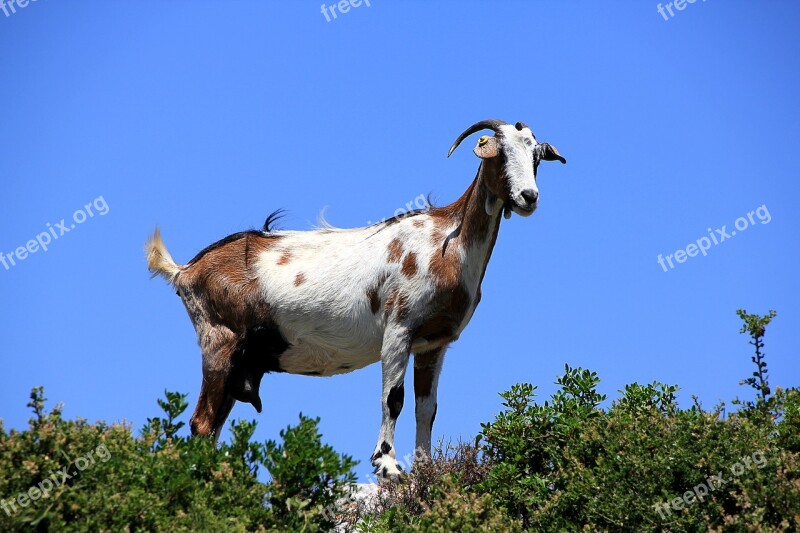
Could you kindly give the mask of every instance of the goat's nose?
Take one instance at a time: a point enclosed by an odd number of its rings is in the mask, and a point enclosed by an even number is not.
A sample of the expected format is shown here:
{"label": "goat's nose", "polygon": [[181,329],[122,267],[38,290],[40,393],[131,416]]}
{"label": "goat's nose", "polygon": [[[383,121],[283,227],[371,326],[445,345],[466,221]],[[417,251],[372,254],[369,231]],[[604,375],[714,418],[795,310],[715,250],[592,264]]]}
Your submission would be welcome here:
{"label": "goat's nose", "polygon": [[529,204],[533,204],[537,202],[538,198],[538,192],[532,189],[528,189],[521,192],[522,198]]}

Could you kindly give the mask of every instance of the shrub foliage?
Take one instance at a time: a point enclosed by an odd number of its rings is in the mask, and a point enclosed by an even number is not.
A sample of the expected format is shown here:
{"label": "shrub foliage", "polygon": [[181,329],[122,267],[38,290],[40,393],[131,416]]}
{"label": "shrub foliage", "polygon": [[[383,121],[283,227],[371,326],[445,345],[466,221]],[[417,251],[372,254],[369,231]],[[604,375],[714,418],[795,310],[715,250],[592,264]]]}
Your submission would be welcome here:
{"label": "shrub foliage", "polygon": [[[755,372],[741,383],[757,391],[754,401],[732,401],[739,409],[727,415],[724,403],[707,410],[695,398],[692,406],[682,409],[676,401],[677,386],[658,383],[627,385],[606,410],[600,407],[606,397],[596,392],[600,380],[594,372],[568,366],[557,380],[558,390],[545,402],[536,402],[535,385],[521,383],[501,394],[504,408],[492,422],[484,424],[475,445],[440,446],[430,463],[418,465],[402,485],[383,487],[377,513],[362,508],[361,531],[390,531],[408,529],[439,531],[449,530],[538,531],[796,531],[800,528],[800,390],[778,388],[771,393],[763,353],[765,329],[776,313],[760,316],[738,311],[745,332],[753,339]],[[458,508],[458,518],[447,518]]]}
{"label": "shrub foliage", "polygon": [[[474,442],[440,445],[429,460],[417,462],[401,482],[382,484],[374,496],[352,499],[355,461],[322,443],[317,420],[300,415],[299,423],[280,432],[279,441],[253,442],[255,422],[233,421],[231,441],[218,446],[209,440],[188,438],[181,418],[187,406],[184,395],[168,391],[158,403],[165,415],[150,419],[136,435],[129,425],[63,419],[60,405],[47,412],[42,388],[33,389],[28,406],[34,411],[27,430],[0,430],[0,531],[331,531],[560,531],[797,531],[800,527],[800,389],[770,387],[764,348],[765,330],[776,313],[761,316],[739,311],[744,333],[750,335],[755,371],[740,383],[755,390],[754,399],[732,400],[732,410],[721,404],[706,410],[695,397],[692,406],[681,407],[676,400],[677,385],[629,383],[607,407],[595,372],[567,366],[556,382],[558,389],[547,401],[537,401],[535,385],[522,383],[501,394],[504,409],[483,426]],[[258,480],[262,468],[270,474],[268,483]]]}
{"label": "shrub foliage", "polygon": [[[63,420],[60,405],[47,412],[41,387],[32,391],[29,405],[35,413],[27,430],[6,432],[0,424],[0,520],[0,531],[30,530],[81,531],[326,531],[334,525],[325,510],[347,495],[355,478],[352,469],[356,462],[321,443],[317,420],[301,416],[298,425],[280,431],[281,442],[252,442],[255,422],[233,421],[231,442],[218,447],[209,439],[178,436],[184,422],[176,422],[187,407],[185,395],[169,392],[158,402],[166,417],[150,418],[137,437],[128,425]],[[272,476],[269,483],[259,482],[258,472],[264,466]]]}

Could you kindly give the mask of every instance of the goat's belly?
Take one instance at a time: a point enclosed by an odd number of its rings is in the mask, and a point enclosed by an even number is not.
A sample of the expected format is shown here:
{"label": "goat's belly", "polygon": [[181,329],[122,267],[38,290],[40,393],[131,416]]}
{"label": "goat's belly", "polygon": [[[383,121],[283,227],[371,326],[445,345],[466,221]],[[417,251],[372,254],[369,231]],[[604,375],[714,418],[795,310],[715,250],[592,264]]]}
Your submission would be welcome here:
{"label": "goat's belly", "polygon": [[285,372],[297,374],[329,376],[348,372],[372,364],[380,359],[383,333],[378,323],[369,311],[352,313],[348,316],[319,310],[284,308],[275,310],[275,319],[281,334],[289,346],[279,357],[279,367]]}
{"label": "goat's belly", "polygon": [[287,373],[320,376],[328,376],[350,372],[376,362],[380,359],[380,347],[373,351],[342,351],[310,344],[302,341],[290,347],[280,355],[279,362],[280,368]]}

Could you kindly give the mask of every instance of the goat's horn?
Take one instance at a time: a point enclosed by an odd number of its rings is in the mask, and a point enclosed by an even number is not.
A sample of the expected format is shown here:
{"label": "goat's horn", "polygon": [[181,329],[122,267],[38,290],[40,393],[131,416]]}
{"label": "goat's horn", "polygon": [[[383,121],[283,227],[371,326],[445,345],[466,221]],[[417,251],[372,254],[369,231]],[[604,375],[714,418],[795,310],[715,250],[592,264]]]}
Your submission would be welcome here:
{"label": "goat's horn", "polygon": [[507,125],[507,123],[498,119],[491,119],[478,122],[468,128],[455,140],[448,153],[448,158],[463,140],[470,135],[478,131],[485,129],[490,129],[499,134],[499,127],[503,125]]}

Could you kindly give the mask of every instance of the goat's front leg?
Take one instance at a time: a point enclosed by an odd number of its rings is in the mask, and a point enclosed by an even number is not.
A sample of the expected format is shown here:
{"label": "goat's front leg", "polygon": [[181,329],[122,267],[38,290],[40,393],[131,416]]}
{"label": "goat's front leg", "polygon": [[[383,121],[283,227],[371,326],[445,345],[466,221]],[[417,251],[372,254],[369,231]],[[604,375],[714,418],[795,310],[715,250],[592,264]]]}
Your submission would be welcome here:
{"label": "goat's front leg", "polygon": [[410,342],[409,332],[404,327],[386,331],[381,355],[382,377],[382,392],[381,396],[382,412],[382,423],[376,447],[371,458],[375,471],[380,477],[393,479],[398,477],[403,473],[396,460],[396,454],[394,446],[394,438],[396,423],[404,403],[404,379],[409,356]]}
{"label": "goat's front leg", "polygon": [[416,443],[415,458],[430,457],[432,429],[437,409],[437,389],[446,347],[442,347],[426,352],[417,352],[414,356],[414,382],[416,421]]}

